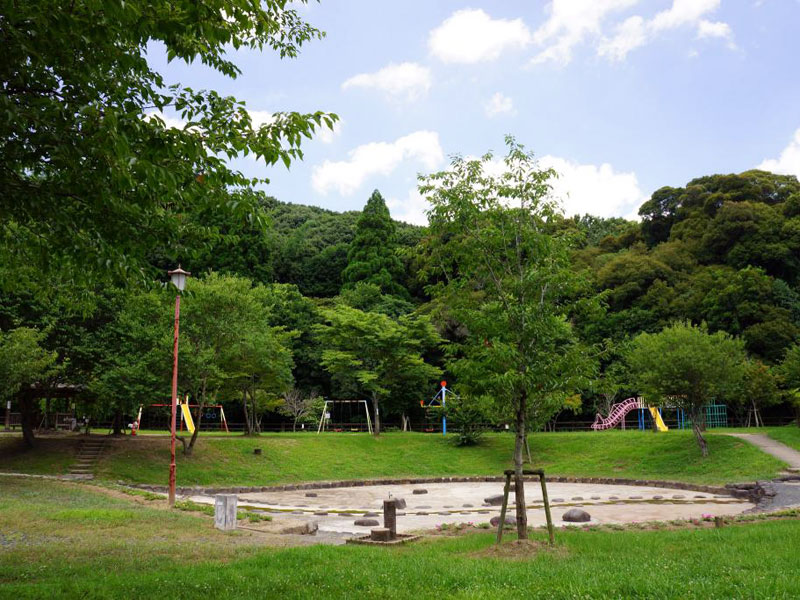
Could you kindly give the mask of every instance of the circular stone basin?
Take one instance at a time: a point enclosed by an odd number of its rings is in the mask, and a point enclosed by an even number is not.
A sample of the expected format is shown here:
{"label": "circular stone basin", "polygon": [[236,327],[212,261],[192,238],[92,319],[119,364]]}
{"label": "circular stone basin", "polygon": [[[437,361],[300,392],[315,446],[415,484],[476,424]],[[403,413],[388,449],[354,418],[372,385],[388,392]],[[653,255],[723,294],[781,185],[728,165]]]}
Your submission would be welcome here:
{"label": "circular stone basin", "polygon": [[[566,525],[557,517],[577,503],[592,516],[592,524],[641,522],[652,520],[665,521],[675,519],[701,518],[705,515],[720,516],[738,514],[752,507],[750,502],[730,496],[721,496],[697,498],[685,490],[657,487],[587,483],[568,483],[555,482],[546,484],[554,511],[554,523],[558,526]],[[316,489],[317,497],[306,497],[307,490],[239,494],[239,506],[270,510],[274,520],[279,520],[285,514],[297,521],[299,512],[309,520],[317,521],[321,532],[363,533],[363,528],[354,527],[354,520],[364,517],[367,512],[379,512],[378,520],[383,523],[383,501],[393,498],[410,499],[420,484],[388,484],[380,485]],[[503,492],[503,482],[476,482],[425,483],[425,511],[409,504],[397,521],[397,531],[401,533],[433,528],[440,523],[488,523],[491,517],[499,515],[501,506],[483,507],[484,498]],[[525,490],[529,526],[538,526],[546,524],[539,481],[526,481]],[[214,504],[214,496],[198,495],[190,498],[198,502]],[[327,515],[316,515],[323,508]],[[471,510],[464,507],[470,504],[475,505]],[[571,498],[584,498],[578,502]]]}

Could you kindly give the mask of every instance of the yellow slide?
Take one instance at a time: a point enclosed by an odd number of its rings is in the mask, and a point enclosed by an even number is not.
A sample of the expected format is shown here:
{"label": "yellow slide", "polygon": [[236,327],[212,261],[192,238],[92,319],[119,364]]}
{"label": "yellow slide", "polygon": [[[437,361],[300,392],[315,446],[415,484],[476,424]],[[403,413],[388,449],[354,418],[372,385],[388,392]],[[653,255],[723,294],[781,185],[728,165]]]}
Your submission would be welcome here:
{"label": "yellow slide", "polygon": [[188,399],[186,403],[180,403],[180,405],[185,423],[189,432],[193,434],[195,430],[195,426],[193,420],[188,403]]}
{"label": "yellow slide", "polygon": [[668,431],[668,427],[665,424],[657,408],[650,405],[648,408],[656,424],[656,427],[659,432],[663,432]]}

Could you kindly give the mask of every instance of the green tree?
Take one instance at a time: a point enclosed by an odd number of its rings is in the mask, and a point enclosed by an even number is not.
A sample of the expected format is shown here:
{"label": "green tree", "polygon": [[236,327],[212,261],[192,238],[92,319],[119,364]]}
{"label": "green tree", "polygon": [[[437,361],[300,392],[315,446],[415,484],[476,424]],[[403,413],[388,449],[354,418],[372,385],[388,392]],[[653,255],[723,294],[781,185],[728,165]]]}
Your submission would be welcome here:
{"label": "green tree", "polygon": [[2,404],[14,397],[19,398],[23,435],[26,444],[32,447],[34,443],[33,401],[29,392],[30,386],[40,382],[56,373],[57,367],[56,362],[57,354],[41,347],[45,334],[30,328],[19,327],[6,332],[0,331],[0,400]]}
{"label": "green tree", "polygon": [[708,446],[702,434],[705,424],[704,405],[712,399],[736,398],[746,367],[746,356],[743,342],[723,332],[709,334],[705,325],[697,326],[687,322],[678,322],[654,334],[642,333],[633,340],[626,357],[633,384],[655,404],[669,404],[685,410],[689,415],[697,443],[704,457],[708,455]]}
{"label": "green tree", "polygon": [[428,319],[422,316],[403,316],[396,320],[382,314],[365,312],[340,304],[333,308],[321,310],[325,323],[314,328],[322,344],[322,364],[335,378],[369,396],[373,405],[376,436],[381,432],[380,404],[389,400],[392,389],[429,389],[434,380],[441,375],[441,370],[423,360],[425,351],[439,344],[441,340]]}
{"label": "green tree", "polygon": [[529,421],[543,423],[563,405],[565,398],[581,387],[585,376],[592,372],[592,363],[573,331],[569,318],[580,284],[569,262],[569,240],[563,235],[553,234],[548,222],[559,210],[549,195],[552,170],[539,170],[532,156],[509,137],[504,173],[498,176],[489,175],[494,156],[487,154],[477,161],[454,157],[450,170],[421,178],[420,190],[432,204],[429,213],[431,235],[425,244],[429,277],[440,282],[429,290],[450,311],[450,317],[464,327],[462,342],[450,346],[448,368],[455,376],[463,396],[494,398],[502,415],[515,423],[516,435],[514,455],[518,537],[528,537],[522,474],[523,457]]}
{"label": "green tree", "polygon": [[788,349],[784,358],[778,368],[778,372],[789,389],[789,396],[791,401],[795,408],[796,413],[796,423],[800,428],[800,344],[796,343]]}
{"label": "green tree", "polygon": [[[253,209],[252,180],[228,166],[227,160],[249,153],[271,165],[280,162],[287,165],[302,157],[301,139],[311,137],[319,126],[332,126],[337,116],[324,113],[276,113],[270,123],[257,126],[242,102],[208,90],[196,90],[168,82],[148,64],[147,54],[154,44],[162,44],[170,60],[197,61],[227,77],[235,78],[240,70],[227,56],[229,49],[269,47],[283,57],[294,57],[304,43],[324,34],[301,20],[297,10],[286,0],[205,0],[114,1],[104,0],[43,0],[35,2],[2,2],[3,53],[0,62],[0,140],[0,213],[0,264],[34,265],[53,279],[80,284],[113,278],[120,282],[152,279],[153,271],[147,257],[152,247],[162,247],[168,258],[187,258],[191,250],[207,242],[212,231],[184,217],[188,213],[214,207],[241,215],[258,215]],[[186,125],[169,126],[159,113],[173,109]],[[8,288],[18,282],[5,276],[3,282]]]}
{"label": "green tree", "polygon": [[348,263],[342,274],[345,288],[351,287],[357,283],[364,282],[377,285],[383,293],[407,297],[408,293],[399,282],[402,278],[403,268],[402,262],[397,254],[396,229],[382,196],[376,189],[367,202],[357,223],[355,236],[348,252]]}

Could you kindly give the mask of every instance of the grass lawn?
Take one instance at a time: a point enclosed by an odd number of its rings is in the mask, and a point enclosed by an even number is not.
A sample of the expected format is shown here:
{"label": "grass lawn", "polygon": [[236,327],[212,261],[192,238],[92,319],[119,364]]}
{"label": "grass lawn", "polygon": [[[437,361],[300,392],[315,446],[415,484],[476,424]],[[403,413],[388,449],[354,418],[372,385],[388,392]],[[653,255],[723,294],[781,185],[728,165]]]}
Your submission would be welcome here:
{"label": "grass lawn", "polygon": [[[388,433],[377,439],[364,434],[287,434],[263,434],[256,438],[232,437],[206,437],[199,440],[193,456],[188,457],[178,453],[178,485],[264,485],[287,482],[409,476],[472,475],[498,475],[509,466],[514,437],[508,434],[487,434],[479,446],[460,448],[440,436],[420,433]],[[664,434],[634,431],[610,431],[598,433],[544,433],[531,436],[530,441],[534,463],[553,475],[604,476],[673,480],[700,483],[721,483],[769,478],[781,470],[783,464],[744,441],[721,435],[709,435],[710,455],[706,460],[701,457],[690,432],[675,431]],[[166,482],[170,441],[165,437],[126,437],[111,441],[104,457],[98,464],[96,475],[102,479],[161,484]],[[43,440],[43,448],[30,454],[15,452],[2,462],[2,471],[40,472],[62,472],[71,461],[74,453],[74,437],[57,440]],[[254,448],[262,448],[262,455],[253,455]]]}
{"label": "grass lawn", "polygon": [[682,529],[670,531],[559,531],[556,550],[512,560],[486,556],[494,538],[490,533],[433,539],[401,548],[341,547],[323,546],[276,548],[258,544],[258,535],[246,538],[246,531],[226,535],[211,528],[211,519],[153,508],[141,500],[111,497],[81,485],[5,478],[0,488],[0,598],[253,598],[351,598],[355,596],[389,598],[631,598],[796,598],[800,592],[800,556],[795,549],[800,533],[800,521],[794,519],[708,529]]}
{"label": "grass lawn", "polygon": [[771,438],[781,442],[799,451],[800,451],[800,427],[798,427],[794,424],[782,427],[769,428],[766,432]]}

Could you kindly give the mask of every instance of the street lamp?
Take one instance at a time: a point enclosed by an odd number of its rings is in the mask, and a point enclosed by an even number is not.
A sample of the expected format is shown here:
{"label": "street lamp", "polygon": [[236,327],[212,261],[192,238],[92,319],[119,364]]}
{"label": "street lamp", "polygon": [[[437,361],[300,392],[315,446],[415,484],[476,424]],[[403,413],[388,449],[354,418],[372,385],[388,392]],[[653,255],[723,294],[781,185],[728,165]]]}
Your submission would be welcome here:
{"label": "street lamp", "polygon": [[175,503],[176,472],[175,451],[176,429],[177,393],[178,371],[178,350],[180,305],[181,292],[185,289],[186,278],[192,274],[183,270],[179,265],[177,269],[167,272],[178,291],[175,303],[174,342],[174,354],[172,388],[171,419],[171,458],[169,474],[169,494],[168,498],[169,506],[173,507]]}

